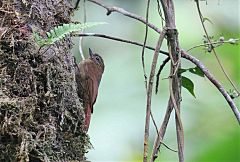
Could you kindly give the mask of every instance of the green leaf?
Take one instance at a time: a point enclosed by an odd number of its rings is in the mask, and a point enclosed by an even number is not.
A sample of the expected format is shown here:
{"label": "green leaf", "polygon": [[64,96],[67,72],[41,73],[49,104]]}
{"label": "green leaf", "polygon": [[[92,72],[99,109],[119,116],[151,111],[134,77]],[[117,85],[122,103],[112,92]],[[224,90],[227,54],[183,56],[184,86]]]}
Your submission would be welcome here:
{"label": "green leaf", "polygon": [[182,86],[185,88],[196,98],[194,91],[194,84],[189,78],[182,76]]}
{"label": "green leaf", "polygon": [[204,73],[203,72],[200,68],[196,66],[195,68],[190,68],[189,71],[190,72],[197,75],[201,77],[204,77]]}
{"label": "green leaf", "polygon": [[181,74],[189,70],[190,69],[180,69],[179,68],[178,73]]}
{"label": "green leaf", "polygon": [[100,22],[89,22],[91,23],[78,24],[74,24],[72,23],[68,24],[64,24],[60,26],[54,27],[53,29],[48,32],[46,32],[47,38],[45,39],[39,36],[38,33],[35,33],[34,35],[35,39],[39,46],[49,45],[55,43],[57,41],[62,39],[73,32],[76,32],[81,30],[87,28],[103,24],[107,24],[106,23]]}

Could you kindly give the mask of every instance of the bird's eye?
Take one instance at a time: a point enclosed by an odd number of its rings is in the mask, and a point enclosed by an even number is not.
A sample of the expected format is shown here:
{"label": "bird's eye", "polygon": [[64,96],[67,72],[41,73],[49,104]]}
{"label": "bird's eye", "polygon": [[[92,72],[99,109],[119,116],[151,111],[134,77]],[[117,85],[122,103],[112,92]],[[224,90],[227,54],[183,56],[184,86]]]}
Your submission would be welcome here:
{"label": "bird's eye", "polygon": [[100,58],[98,57],[95,58],[97,59],[95,60],[100,61]]}

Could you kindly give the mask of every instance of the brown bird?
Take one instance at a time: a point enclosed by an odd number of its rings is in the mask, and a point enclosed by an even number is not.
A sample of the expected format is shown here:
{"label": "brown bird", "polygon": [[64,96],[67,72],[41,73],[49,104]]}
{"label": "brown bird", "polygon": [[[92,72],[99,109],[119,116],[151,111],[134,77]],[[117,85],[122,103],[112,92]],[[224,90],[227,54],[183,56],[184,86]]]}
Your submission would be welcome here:
{"label": "brown bird", "polygon": [[85,114],[85,124],[84,128],[87,132],[89,127],[91,117],[91,113],[93,113],[93,105],[95,104],[98,93],[98,90],[99,86],[104,70],[104,62],[101,56],[97,54],[92,52],[90,48],[89,49],[89,53],[90,57],[86,59],[81,61],[78,65],[78,71],[76,71],[76,79],[78,91],[78,94],[83,103],[84,110]]}

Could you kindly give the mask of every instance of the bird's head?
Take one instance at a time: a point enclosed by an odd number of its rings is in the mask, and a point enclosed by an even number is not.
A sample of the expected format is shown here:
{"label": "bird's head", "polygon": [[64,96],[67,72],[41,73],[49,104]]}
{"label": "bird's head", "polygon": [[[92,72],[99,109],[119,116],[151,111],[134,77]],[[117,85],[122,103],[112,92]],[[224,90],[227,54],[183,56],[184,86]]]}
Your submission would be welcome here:
{"label": "bird's head", "polygon": [[90,48],[89,49],[89,53],[91,61],[92,60],[99,66],[104,70],[104,62],[102,58],[99,54],[95,53],[94,54]]}

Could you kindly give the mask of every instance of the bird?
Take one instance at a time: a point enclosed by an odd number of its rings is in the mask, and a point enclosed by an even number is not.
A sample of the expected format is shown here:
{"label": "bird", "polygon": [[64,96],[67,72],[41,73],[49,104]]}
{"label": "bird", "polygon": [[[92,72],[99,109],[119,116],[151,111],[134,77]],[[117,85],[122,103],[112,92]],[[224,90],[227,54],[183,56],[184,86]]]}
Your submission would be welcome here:
{"label": "bird", "polygon": [[87,132],[89,128],[91,117],[92,112],[93,114],[93,106],[95,103],[98,95],[98,91],[101,80],[104,70],[105,67],[104,62],[102,58],[99,54],[95,53],[94,54],[90,48],[89,49],[89,55],[90,57],[84,60],[80,61],[80,62],[77,67],[76,73],[77,91],[78,95],[81,100],[82,101],[84,110],[85,116],[84,130]]}

